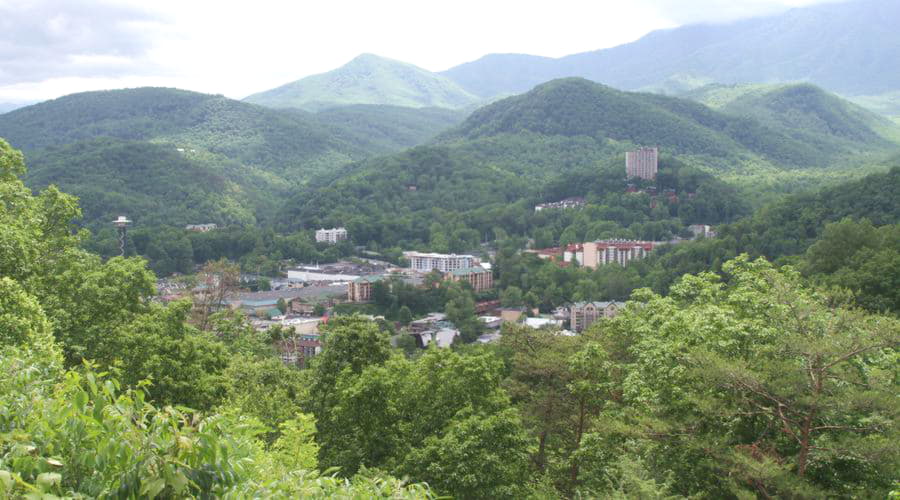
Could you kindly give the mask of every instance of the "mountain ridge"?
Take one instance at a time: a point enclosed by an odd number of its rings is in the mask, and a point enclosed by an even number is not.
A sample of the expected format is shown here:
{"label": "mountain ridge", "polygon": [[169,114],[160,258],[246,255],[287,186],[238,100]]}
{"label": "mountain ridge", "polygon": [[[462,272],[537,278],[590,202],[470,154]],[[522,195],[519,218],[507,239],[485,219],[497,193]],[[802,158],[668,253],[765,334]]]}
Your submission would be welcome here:
{"label": "mountain ridge", "polygon": [[451,80],[408,63],[366,53],[358,56],[346,64],[332,71],[306,77],[269,90],[256,93],[244,98],[245,102],[276,108],[297,108],[309,111],[317,111],[330,107],[355,104],[391,105],[417,108],[424,107],[439,107],[453,109],[463,108],[477,102],[478,98],[464,90]]}
{"label": "mountain ridge", "polygon": [[506,56],[494,54],[449,69],[441,73],[476,95],[487,97],[503,92],[522,92],[548,80],[570,76],[579,76],[627,90],[685,90],[711,83],[777,83],[793,81],[807,81],[844,95],[873,95],[900,89],[900,71],[895,64],[900,58],[900,36],[889,19],[900,19],[900,3],[883,0],[858,0],[792,9],[783,14],[738,21],[721,25],[701,24],[651,32],[637,41],[611,48],[571,55],[556,59],[517,54]]}

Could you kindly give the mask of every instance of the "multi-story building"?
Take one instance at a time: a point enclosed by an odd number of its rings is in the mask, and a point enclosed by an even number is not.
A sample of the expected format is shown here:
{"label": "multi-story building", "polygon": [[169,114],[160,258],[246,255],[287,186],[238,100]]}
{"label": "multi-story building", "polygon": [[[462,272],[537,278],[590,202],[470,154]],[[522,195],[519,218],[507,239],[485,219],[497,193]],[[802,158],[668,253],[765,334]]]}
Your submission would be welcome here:
{"label": "multi-story building", "polygon": [[654,180],[658,172],[658,147],[645,147],[634,151],[626,152],[626,173],[628,178],[636,177],[648,180]]}
{"label": "multi-story building", "polygon": [[468,268],[460,269],[445,274],[445,280],[456,281],[464,281],[469,282],[476,293],[488,290],[493,288],[493,275],[491,271],[479,266]]}
{"label": "multi-story building", "polygon": [[373,301],[373,284],[382,281],[385,276],[366,276],[357,278],[348,284],[348,302],[361,303]]}
{"label": "multi-story building", "polygon": [[603,240],[569,245],[562,256],[565,263],[575,261],[584,267],[593,268],[612,263],[617,263],[623,266],[633,260],[639,260],[647,256],[657,244],[656,242],[627,240]]}
{"label": "multi-story building", "polygon": [[472,255],[441,254],[433,253],[404,252],[404,257],[409,260],[411,269],[418,272],[427,273],[436,270],[444,274],[462,269],[472,268],[478,265],[479,261]]}
{"label": "multi-story building", "polygon": [[325,228],[316,231],[315,236],[316,242],[323,242],[331,244],[335,244],[348,238],[348,231],[342,227],[341,228],[323,229]]}
{"label": "multi-story building", "polygon": [[570,329],[575,332],[582,332],[598,319],[603,318],[612,318],[617,314],[621,304],[614,302],[599,302],[577,303],[572,305],[570,309]]}
{"label": "multi-story building", "polygon": [[318,334],[302,334],[276,342],[276,348],[279,353],[282,360],[285,364],[294,365],[300,368],[307,367],[310,359],[321,353],[322,349],[322,345]]}

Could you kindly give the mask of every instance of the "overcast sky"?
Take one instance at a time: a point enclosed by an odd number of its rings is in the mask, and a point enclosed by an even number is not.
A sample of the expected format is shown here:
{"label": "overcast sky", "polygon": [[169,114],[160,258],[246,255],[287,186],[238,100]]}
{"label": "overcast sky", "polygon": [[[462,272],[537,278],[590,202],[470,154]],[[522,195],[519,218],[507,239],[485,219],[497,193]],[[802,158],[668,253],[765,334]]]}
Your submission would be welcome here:
{"label": "overcast sky", "polygon": [[513,52],[555,57],[628,43],[653,30],[700,22],[724,22],[832,0],[458,0],[449,3],[423,0],[255,0],[251,2],[182,0],[0,0],[0,103],[43,100],[79,91],[152,85],[181,88],[238,98],[342,65],[360,53],[367,52],[406,61],[436,72],[490,53]]}

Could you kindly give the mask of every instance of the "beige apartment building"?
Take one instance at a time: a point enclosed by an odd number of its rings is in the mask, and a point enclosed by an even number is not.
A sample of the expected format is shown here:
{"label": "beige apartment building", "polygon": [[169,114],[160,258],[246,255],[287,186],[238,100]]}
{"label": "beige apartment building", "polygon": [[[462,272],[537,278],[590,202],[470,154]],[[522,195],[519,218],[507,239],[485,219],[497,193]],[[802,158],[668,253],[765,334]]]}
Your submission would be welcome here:
{"label": "beige apartment building", "polygon": [[626,173],[628,178],[636,177],[648,180],[654,180],[658,172],[658,147],[648,148],[641,148],[635,151],[626,152]]}
{"label": "beige apartment building", "polygon": [[470,268],[460,269],[446,274],[444,279],[456,282],[463,281],[469,282],[476,293],[488,290],[493,288],[493,275],[491,271],[480,267],[474,267]]}
{"label": "beige apartment building", "polygon": [[570,310],[570,329],[575,332],[579,333],[583,331],[600,318],[612,318],[617,314],[621,304],[613,301],[611,302],[597,302],[579,303],[573,304]]}
{"label": "beige apartment building", "polygon": [[622,240],[602,240],[600,241],[569,245],[565,250],[563,257],[564,262],[577,262],[582,266],[594,269],[601,266],[613,263],[617,263],[624,266],[633,260],[638,260],[647,256],[653,249],[657,243],[646,241]]}

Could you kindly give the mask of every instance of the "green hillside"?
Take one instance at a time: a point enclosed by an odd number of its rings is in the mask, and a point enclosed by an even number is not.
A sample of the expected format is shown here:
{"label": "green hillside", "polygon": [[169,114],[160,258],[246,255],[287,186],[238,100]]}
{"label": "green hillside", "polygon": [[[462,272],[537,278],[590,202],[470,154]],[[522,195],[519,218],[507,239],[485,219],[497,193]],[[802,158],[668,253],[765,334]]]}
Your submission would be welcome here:
{"label": "green hillside", "polygon": [[338,69],[322,74],[310,76],[285,85],[249,96],[244,101],[274,108],[297,108],[316,111],[335,106],[357,104],[391,105],[418,108],[422,107],[463,108],[477,102],[477,98],[446,78],[409,64],[364,53]]}
{"label": "green hillside", "polygon": [[[618,225],[614,235],[661,239],[678,233],[683,224],[727,222],[784,191],[857,177],[884,167],[880,161],[897,148],[871,128],[885,121],[816,89],[800,87],[801,92],[786,91],[768,96],[769,100],[741,102],[743,113],[717,111],[694,101],[652,94],[622,92],[576,77],[542,84],[525,95],[511,97],[477,110],[460,125],[443,134],[433,143],[394,155],[356,163],[339,172],[321,176],[287,203],[278,219],[289,229],[336,225],[347,226],[358,244],[425,246],[462,251],[493,235],[496,229],[526,235],[535,229],[533,204],[575,196],[587,197],[608,210],[602,217]],[[624,152],[639,145],[658,145],[662,153],[659,187],[695,194],[654,212],[650,199],[625,194]],[[720,181],[742,179],[740,191]],[[765,107],[771,101],[781,112]],[[860,157],[872,163],[863,169]]]}
{"label": "green hillside", "polygon": [[162,225],[182,226],[186,224],[212,222],[222,225],[255,223],[258,217],[271,212],[275,200],[271,196],[272,190],[284,189],[282,183],[264,171],[252,169],[236,161],[212,157],[198,152],[178,151],[170,145],[109,138],[99,138],[46,149],[29,157],[30,168],[25,180],[30,187],[38,190],[52,183],[79,197],[85,220],[102,224],[124,213],[141,226]]}
{"label": "green hillside", "polygon": [[325,109],[314,114],[316,118],[333,129],[337,137],[358,145],[371,152],[387,153],[426,143],[437,135],[462,122],[467,114],[463,111],[440,108],[413,108],[397,106],[356,104]]}
{"label": "green hillside", "polygon": [[170,144],[179,148],[200,150],[256,167],[269,169],[292,179],[303,179],[315,172],[341,164],[362,155],[363,151],[356,146],[337,139],[310,115],[282,113],[218,96],[165,88],[141,88],[135,89],[79,93],[20,109],[0,116],[0,136],[7,138],[12,145],[28,153],[50,146],[62,145],[98,137],[111,137],[127,140]]}
{"label": "green hillside", "polygon": [[897,142],[900,137],[900,128],[889,120],[858,105],[810,84],[764,85],[755,84],[741,85],[729,85],[713,84],[685,93],[681,97],[692,99],[729,114],[755,119],[766,126],[784,131],[795,138],[822,150],[833,150],[838,146],[852,151],[855,145],[868,149],[873,146],[890,146],[889,142]]}
{"label": "green hillside", "polygon": [[881,128],[890,127],[889,123],[847,102],[809,86],[790,87],[756,100],[735,100],[720,112],[688,100],[651,94],[623,92],[579,78],[568,78],[541,85],[525,95],[509,98],[478,110],[455,132],[458,137],[472,138],[527,131],[544,135],[583,136],[646,145],[657,145],[672,153],[744,160],[755,157],[783,167],[826,166],[860,151],[886,151],[896,146],[879,133]]}
{"label": "green hillside", "polygon": [[461,112],[436,108],[418,109],[383,106],[359,106],[335,108],[313,114],[299,110],[274,110],[217,96],[164,88],[135,89],[75,94],[0,115],[0,136],[25,151],[31,165],[27,180],[34,189],[56,183],[65,190],[81,197],[87,222],[106,221],[112,215],[123,213],[147,223],[182,224],[206,221],[221,223],[250,223],[268,218],[294,185],[358,159],[399,150],[422,143],[462,120]]}

